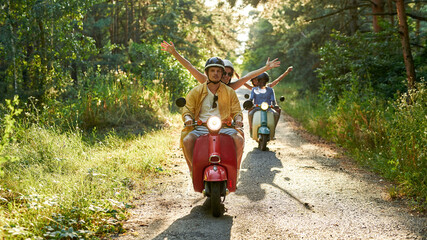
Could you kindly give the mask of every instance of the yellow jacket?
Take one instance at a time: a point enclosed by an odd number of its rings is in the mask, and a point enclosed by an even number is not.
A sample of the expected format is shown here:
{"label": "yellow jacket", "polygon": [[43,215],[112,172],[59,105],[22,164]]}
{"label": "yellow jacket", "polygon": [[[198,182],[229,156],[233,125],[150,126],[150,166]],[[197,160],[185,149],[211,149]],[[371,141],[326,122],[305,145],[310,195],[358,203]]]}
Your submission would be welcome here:
{"label": "yellow jacket", "polygon": [[[221,117],[221,121],[230,121],[239,115],[243,118],[241,111],[241,107],[236,93],[233,89],[222,83],[219,83],[220,85],[216,93],[218,97],[218,107]],[[185,122],[185,115],[194,116],[195,120],[198,121],[203,100],[208,94],[207,86],[207,82],[202,84],[197,86],[191,90],[188,94],[186,98],[186,107],[183,108],[182,118]],[[186,127],[182,130],[181,139],[181,144],[183,138],[190,132],[193,130],[193,127]]]}

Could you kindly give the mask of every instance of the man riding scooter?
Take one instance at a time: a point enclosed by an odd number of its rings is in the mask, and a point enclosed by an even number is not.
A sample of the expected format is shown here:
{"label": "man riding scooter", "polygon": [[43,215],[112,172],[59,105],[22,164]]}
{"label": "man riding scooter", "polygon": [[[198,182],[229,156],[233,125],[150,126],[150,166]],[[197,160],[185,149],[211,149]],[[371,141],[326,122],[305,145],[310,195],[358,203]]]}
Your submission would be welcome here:
{"label": "man riding scooter", "polygon": [[[241,112],[240,102],[234,90],[230,88],[221,82],[222,75],[225,73],[224,63],[219,57],[212,57],[206,63],[205,68],[205,72],[208,77],[208,81],[192,89],[186,97],[186,108],[184,108],[182,115],[184,123],[187,127],[183,130],[181,138],[184,152],[190,172],[192,171],[193,157],[193,152],[194,144],[197,138],[208,133],[208,129],[204,126],[199,126],[191,127],[193,120],[205,122],[211,116],[217,116],[223,121],[230,121],[234,120],[236,126],[242,128],[243,126],[243,116]],[[239,164],[243,153],[244,141],[242,133],[233,128],[222,128],[219,133],[229,134],[234,140],[236,148],[236,154]]]}
{"label": "man riding scooter", "polygon": [[223,61],[219,58],[215,57],[208,60],[205,66],[205,72],[208,77],[208,81],[196,87],[189,92],[186,99],[178,99],[176,104],[180,107],[185,107],[182,115],[186,126],[182,134],[182,144],[187,163],[190,170],[193,182],[193,187],[196,192],[201,192],[206,196],[210,198],[211,207],[213,216],[218,217],[222,214],[221,201],[223,202],[227,194],[236,190],[236,184],[238,177],[244,142],[242,132],[235,129],[243,127],[240,103],[234,90],[220,81],[225,71]]}

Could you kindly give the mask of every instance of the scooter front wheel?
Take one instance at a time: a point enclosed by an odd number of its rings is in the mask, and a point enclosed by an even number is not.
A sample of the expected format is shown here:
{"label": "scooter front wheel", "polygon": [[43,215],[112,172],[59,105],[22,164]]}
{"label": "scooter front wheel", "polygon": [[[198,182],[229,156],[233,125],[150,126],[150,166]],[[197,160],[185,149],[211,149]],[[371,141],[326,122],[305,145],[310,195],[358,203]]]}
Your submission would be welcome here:
{"label": "scooter front wheel", "polygon": [[221,182],[211,182],[210,185],[210,200],[211,204],[212,214],[214,217],[220,217],[222,213],[221,208]]}
{"label": "scooter front wheel", "polygon": [[259,139],[259,149],[263,150],[261,151],[266,151],[267,147],[268,137],[268,135],[262,134],[260,134]]}

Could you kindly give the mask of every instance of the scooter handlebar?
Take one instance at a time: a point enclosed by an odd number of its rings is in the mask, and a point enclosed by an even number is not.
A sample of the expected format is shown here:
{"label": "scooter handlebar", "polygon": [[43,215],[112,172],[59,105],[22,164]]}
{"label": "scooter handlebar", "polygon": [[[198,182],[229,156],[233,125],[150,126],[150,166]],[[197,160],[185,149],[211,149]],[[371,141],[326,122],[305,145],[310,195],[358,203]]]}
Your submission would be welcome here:
{"label": "scooter handlebar", "polygon": [[[252,107],[261,107],[261,104],[256,104]],[[273,108],[276,106],[274,105],[268,105],[269,108]]]}
{"label": "scooter handlebar", "polygon": [[[185,125],[183,126],[207,126],[207,121],[200,121],[202,120],[195,121],[193,118],[193,123],[188,125],[183,124]],[[234,121],[223,121],[222,123],[222,127],[220,128],[225,127],[234,127],[236,125]]]}

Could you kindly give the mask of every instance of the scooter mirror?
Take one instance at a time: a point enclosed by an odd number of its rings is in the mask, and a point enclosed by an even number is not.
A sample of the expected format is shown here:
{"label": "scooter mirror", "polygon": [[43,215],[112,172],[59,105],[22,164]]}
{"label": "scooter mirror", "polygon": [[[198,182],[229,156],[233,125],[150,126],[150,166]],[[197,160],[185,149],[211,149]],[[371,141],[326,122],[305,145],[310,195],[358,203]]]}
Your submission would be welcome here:
{"label": "scooter mirror", "polygon": [[248,110],[253,107],[253,102],[250,100],[248,100],[243,103],[243,108],[246,110]]}
{"label": "scooter mirror", "polygon": [[178,107],[184,107],[186,104],[186,99],[181,97],[182,98],[178,98],[175,102]]}
{"label": "scooter mirror", "polygon": [[250,95],[249,97],[249,94],[246,94],[244,95],[245,99],[249,99]]}
{"label": "scooter mirror", "polygon": [[280,100],[282,103],[285,99],[285,97],[283,96],[282,97],[281,95]]}

